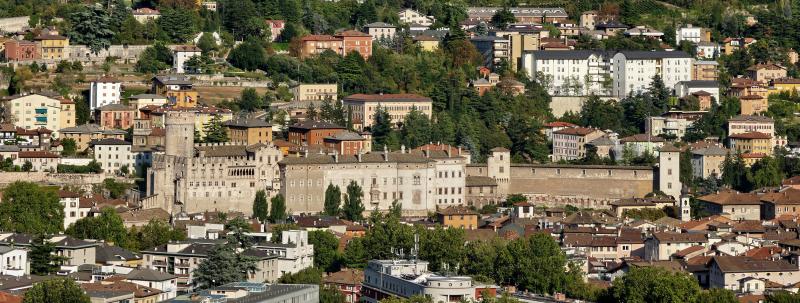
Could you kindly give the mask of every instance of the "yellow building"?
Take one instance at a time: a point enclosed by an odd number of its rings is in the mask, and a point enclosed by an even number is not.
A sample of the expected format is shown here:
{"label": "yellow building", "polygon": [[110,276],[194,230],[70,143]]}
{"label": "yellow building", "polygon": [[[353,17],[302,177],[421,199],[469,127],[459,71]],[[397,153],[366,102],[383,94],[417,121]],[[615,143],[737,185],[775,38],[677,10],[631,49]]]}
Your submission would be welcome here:
{"label": "yellow building", "polygon": [[773,79],[772,84],[773,91],[770,93],[780,93],[785,91],[790,92],[800,93],[800,79],[790,78],[784,78],[780,79]]}
{"label": "yellow building", "polygon": [[197,107],[197,101],[199,97],[199,93],[195,90],[191,89],[185,90],[169,90],[165,92],[167,98],[169,103],[177,107],[186,108],[192,108]]}
{"label": "yellow building", "polygon": [[68,54],[67,50],[69,45],[69,38],[62,36],[55,30],[46,30],[34,39],[39,45],[41,50],[41,59],[59,60],[68,59]]}
{"label": "yellow building", "polygon": [[468,229],[478,229],[478,224],[479,214],[476,212],[462,205],[455,206],[451,206],[441,210],[437,211],[437,222],[446,227]]}
{"label": "yellow building", "polygon": [[59,129],[61,129],[76,126],[76,116],[75,103],[71,100],[65,98],[61,98],[60,103],[61,109],[59,115]]}
{"label": "yellow building", "polygon": [[[6,98],[0,99],[0,103],[3,103],[6,110],[13,116],[15,126],[27,129],[31,129],[46,128],[50,130],[57,131],[64,128],[75,126],[75,106],[72,101],[55,94],[38,93],[34,94],[19,95]],[[60,137],[57,132],[54,137]]]}
{"label": "yellow building", "polygon": [[768,111],[768,99],[762,96],[758,95],[749,95],[740,97],[740,115],[756,115],[760,113]]}
{"label": "yellow building", "polygon": [[419,45],[422,50],[431,52],[436,51],[439,47],[439,43],[440,43],[438,38],[426,35],[420,35],[413,38],[415,44]]}
{"label": "yellow building", "polygon": [[264,144],[272,142],[272,125],[263,120],[257,119],[246,119],[235,119],[225,122],[224,125],[227,130],[229,141],[233,143],[251,145],[260,143]]}
{"label": "yellow building", "polygon": [[290,89],[293,95],[293,100],[297,102],[306,101],[323,101],[328,99],[333,100],[338,100],[338,85],[334,83],[335,84],[300,84]]}
{"label": "yellow building", "polygon": [[162,76],[157,76],[153,78],[152,88],[151,90],[153,94],[166,96],[169,105],[180,107],[196,107],[199,97],[199,93],[193,89],[193,84],[186,76],[180,75],[166,75]]}
{"label": "yellow building", "polygon": [[734,134],[729,136],[729,142],[731,149],[735,150],[740,153],[749,153],[771,155],[773,150],[773,143],[772,136],[768,134],[759,132],[748,132],[744,133]]}

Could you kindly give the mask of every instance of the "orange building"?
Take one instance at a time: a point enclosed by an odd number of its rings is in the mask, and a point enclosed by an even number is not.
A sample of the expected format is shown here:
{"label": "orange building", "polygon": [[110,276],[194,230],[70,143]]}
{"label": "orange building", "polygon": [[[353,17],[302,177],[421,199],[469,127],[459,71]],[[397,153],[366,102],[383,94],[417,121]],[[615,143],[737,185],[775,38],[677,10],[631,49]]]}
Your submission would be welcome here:
{"label": "orange building", "polygon": [[444,226],[453,228],[472,229],[478,229],[478,224],[479,214],[463,205],[458,205],[456,206],[451,206],[437,211],[437,221]]}
{"label": "orange building", "polygon": [[258,119],[246,119],[233,119],[225,122],[223,125],[227,130],[229,141],[234,143],[251,145],[259,143],[263,144],[272,142],[272,126],[264,120]]}
{"label": "orange building", "polygon": [[327,50],[330,50],[337,54],[344,56],[353,51],[360,53],[366,60],[372,55],[372,37],[368,34],[353,30],[348,30],[335,34],[334,36],[326,35],[311,35],[305,36],[300,39],[301,47],[300,52],[300,57],[304,58],[317,55]]}
{"label": "orange building", "polygon": [[734,97],[741,97],[751,95],[756,95],[761,96],[766,98],[768,94],[768,89],[756,81],[748,78],[735,78],[731,80],[731,86],[727,96]]}
{"label": "orange building", "polygon": [[360,134],[349,131],[342,131],[332,136],[323,138],[323,143],[328,150],[333,150],[342,155],[355,155],[361,153],[366,153],[372,150],[371,135],[369,132],[364,132]]}
{"label": "orange building", "polygon": [[100,121],[100,126],[105,128],[126,129],[130,128],[133,124],[136,111],[134,108],[120,104],[109,104],[97,109],[97,117],[100,118],[95,120]]}
{"label": "orange building", "polygon": [[768,99],[762,96],[758,95],[748,95],[740,97],[740,113],[743,115],[755,115],[767,111],[768,107]]}
{"label": "orange building", "polygon": [[8,61],[26,61],[40,59],[39,48],[35,42],[29,41],[25,41],[11,40],[4,43],[5,49],[5,56]]}
{"label": "orange building", "polygon": [[331,137],[341,132],[345,131],[345,128],[325,121],[306,121],[300,122],[294,124],[289,127],[288,136],[288,141],[299,146],[322,145],[324,143],[323,139],[327,137]]}

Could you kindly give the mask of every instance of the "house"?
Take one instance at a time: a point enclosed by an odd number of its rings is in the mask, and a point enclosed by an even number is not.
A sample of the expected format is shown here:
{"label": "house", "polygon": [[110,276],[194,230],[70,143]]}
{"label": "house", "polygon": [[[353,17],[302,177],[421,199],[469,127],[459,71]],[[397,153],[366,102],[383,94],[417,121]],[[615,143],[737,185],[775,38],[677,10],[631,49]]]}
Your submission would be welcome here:
{"label": "house", "polygon": [[615,20],[611,20],[595,24],[595,30],[601,32],[603,36],[614,36],[621,32],[622,32],[628,29],[628,26],[619,22]]}
{"label": "house", "polygon": [[800,268],[783,260],[774,261],[770,260],[756,259],[745,256],[715,256],[708,262],[709,274],[709,287],[722,288],[734,291],[747,291],[741,288],[749,278],[766,278],[773,282],[783,285],[788,285],[800,282]]}
{"label": "house", "polygon": [[382,22],[373,22],[375,23],[370,23],[363,26],[363,29],[371,36],[373,40],[381,42],[387,42],[393,40],[395,36],[396,30],[396,26]]}
{"label": "house", "polygon": [[297,102],[310,101],[321,101],[330,100],[334,101],[338,100],[338,85],[334,83],[332,84],[300,84],[290,89],[293,95],[293,101]]}
{"label": "house", "polygon": [[160,11],[149,8],[143,7],[133,10],[132,15],[139,23],[144,24],[148,22],[154,21],[161,17]]}
{"label": "house", "polygon": [[126,131],[114,129],[108,129],[95,124],[85,124],[80,126],[70,127],[59,130],[62,136],[61,139],[73,139],[76,143],[78,151],[84,151],[89,147],[89,143],[93,140],[113,138],[116,139],[123,140],[126,134]]}
{"label": "house", "polygon": [[437,50],[439,47],[440,40],[435,37],[427,35],[417,35],[412,39],[416,45],[417,45],[424,51],[432,52]]}
{"label": "house", "polygon": [[64,228],[65,230],[72,224],[79,220],[88,216],[92,206],[87,203],[82,203],[81,195],[77,193],[61,190],[58,191],[60,205],[61,204],[64,209]]}
{"label": "house", "polygon": [[729,135],[728,139],[729,141],[729,146],[731,149],[741,153],[756,153],[770,155],[773,153],[773,137],[768,134],[759,132],[747,132],[744,133]]}
{"label": "house", "polygon": [[718,178],[722,178],[722,164],[730,151],[720,146],[711,146],[697,149],[691,151],[692,155],[691,164],[692,162],[692,172],[694,177],[706,179],[712,176]]}
{"label": "house", "polygon": [[496,180],[492,178],[483,176],[465,176],[465,189],[466,193],[465,198],[467,205],[478,207],[490,204],[497,204],[504,198],[498,190],[498,184]]}
{"label": "house", "polygon": [[111,104],[119,104],[122,90],[121,82],[115,78],[104,76],[92,81],[90,87],[90,110],[95,110],[101,107]]}
{"label": "house", "polygon": [[763,84],[767,84],[772,80],[786,78],[787,76],[787,71],[785,67],[769,63],[771,64],[758,64],[748,67],[746,71],[746,76],[751,79]]}
{"label": "house", "polygon": [[343,294],[347,303],[356,303],[360,302],[361,290],[361,285],[364,279],[364,274],[362,270],[356,269],[343,269],[339,271],[329,274],[321,278],[323,285],[337,289]]}
{"label": "house", "polygon": [[485,36],[476,36],[471,38],[470,41],[473,44],[484,59],[483,64],[489,66],[495,66],[504,61],[507,62],[512,62],[509,51],[510,47],[510,39],[506,37],[491,36],[487,35]]}
{"label": "house", "polygon": [[428,261],[423,261],[402,259],[404,260],[370,260],[364,270],[364,279],[362,283],[362,289],[361,302],[378,303],[383,297],[396,296],[405,299],[415,295],[430,296],[433,302],[458,301],[469,301],[480,300],[481,292],[496,293],[496,287],[482,286],[473,282],[472,278],[468,276],[454,276],[437,274],[428,270]]}
{"label": "house", "polygon": [[497,85],[500,81],[500,76],[495,73],[489,73],[488,76],[479,78],[475,80],[470,80],[470,84],[477,92],[479,96],[483,96],[486,92],[490,90]]}
{"label": "house", "polygon": [[710,59],[712,60],[716,58],[720,55],[721,51],[719,44],[712,42],[699,42],[696,46],[696,57],[703,59]]}
{"label": "house", "polygon": [[0,275],[20,277],[30,274],[30,263],[28,257],[28,250],[20,247],[8,246],[0,246]]}
{"label": "house", "polygon": [[[702,95],[710,94],[714,101],[714,105],[720,102],[720,97],[719,82],[712,80],[687,80],[685,81],[681,81],[675,84],[674,88],[675,90],[675,95],[680,98],[700,92],[705,92]],[[709,106],[705,108],[711,108]],[[701,110],[703,107],[701,105]]]}
{"label": "house", "polygon": [[407,8],[398,12],[399,22],[407,24],[418,24],[427,27],[431,26],[435,20],[433,16],[428,16],[424,15],[417,11],[412,9]]}
{"label": "house", "polygon": [[593,128],[575,127],[573,128],[567,128],[553,132],[553,161],[568,160],[573,160],[583,158],[586,152],[585,144],[606,134],[601,130]]}
{"label": "house", "polygon": [[132,302],[137,303],[156,302],[161,295],[161,291],[153,288],[111,278],[101,281],[90,283],[83,283],[79,285],[80,287],[93,302]]}
{"label": "house", "polygon": [[553,121],[555,122],[550,122],[543,125],[542,130],[547,138],[551,141],[553,140],[553,133],[560,130],[568,128],[573,128],[578,126],[576,125],[568,122],[558,121]]}
{"label": "house", "polygon": [[137,110],[132,107],[121,104],[116,103],[110,104],[99,107],[96,111],[96,117],[95,121],[100,121],[99,126],[110,129],[122,129],[126,130],[132,127]]}
{"label": "house", "polygon": [[768,99],[759,95],[748,95],[746,96],[742,96],[739,98],[740,104],[740,115],[756,115],[768,111]]}
{"label": "house", "polygon": [[710,41],[710,32],[701,27],[696,27],[691,24],[687,24],[676,30],[676,36],[675,40],[678,44],[682,41],[688,41],[696,44],[702,41]]}
{"label": "house", "polygon": [[46,151],[20,151],[17,158],[14,162],[15,165],[23,166],[27,163],[31,163],[32,166],[31,171],[44,172],[56,172],[60,157],[58,154]]}
{"label": "house", "polygon": [[765,98],[769,95],[769,91],[767,86],[763,85],[756,81],[748,78],[731,78],[731,84],[730,88],[728,92],[728,96],[735,97],[739,97],[751,95],[757,95]]}
{"label": "house", "polygon": [[187,72],[187,68],[186,64],[193,56],[202,56],[202,51],[199,47],[192,45],[178,45],[173,48],[173,68],[177,74],[182,74]]}
{"label": "house", "polygon": [[775,192],[769,192],[762,195],[761,200],[763,203],[763,208],[762,218],[766,220],[771,220],[786,215],[795,216],[800,215],[800,189],[793,187],[788,187]]}
{"label": "house", "polygon": [[719,69],[718,68],[719,63],[715,61],[707,60],[695,60],[693,65],[692,72],[692,76],[691,80],[709,80],[714,81],[718,80]]}
{"label": "house", "polygon": [[329,137],[344,131],[346,130],[346,128],[324,121],[310,121],[299,122],[289,126],[287,140],[292,143],[300,146],[323,145],[323,141],[325,137]]}
{"label": "house", "polygon": [[305,36],[300,39],[301,46],[300,57],[305,58],[320,54],[326,50],[330,50],[341,56],[345,56],[354,51],[363,56],[365,60],[371,56],[372,52],[372,37],[368,34],[354,30],[347,30],[336,33],[334,36],[326,35],[309,35]]}
{"label": "house", "polygon": [[114,138],[107,138],[105,139],[98,139],[90,141],[89,145],[92,149],[94,158],[101,166],[104,172],[108,174],[115,173],[120,173],[122,169],[126,169],[133,173],[134,165],[134,159],[131,150],[131,143],[126,141]]}
{"label": "house", "polygon": [[360,153],[366,153],[372,151],[372,144],[371,135],[369,132],[357,133],[346,130],[323,138],[323,145],[329,150],[335,151],[335,153],[342,155],[356,155]]}
{"label": "house", "polygon": [[286,24],[285,20],[264,20],[267,24],[267,26],[270,31],[270,38],[272,42],[276,41],[280,38],[282,33],[285,28],[285,24]]}
{"label": "house", "polygon": [[129,98],[129,105],[134,109],[135,113],[134,118],[143,118],[140,110],[145,107],[151,105],[158,107],[160,107],[167,104],[167,98],[163,96],[154,94],[137,94]]}
{"label": "house", "polygon": [[759,220],[761,217],[761,199],[757,194],[751,193],[742,193],[732,190],[721,190],[715,193],[696,198],[704,204],[707,211],[713,215],[723,215],[733,220]]}
{"label": "house", "polygon": [[774,137],[775,133],[774,120],[768,116],[752,115],[740,115],[729,118],[728,122],[728,127],[727,131],[728,135],[741,134],[751,132],[758,132],[767,134]]}
{"label": "house", "polygon": [[664,146],[665,142],[664,138],[656,136],[652,136],[646,133],[647,134],[637,134],[626,137],[620,139],[620,143],[624,144],[624,148],[629,150],[635,154],[633,155],[640,156],[648,153],[658,157],[658,150]]}
{"label": "house", "polygon": [[115,245],[107,243],[100,243],[96,248],[95,262],[99,265],[114,266],[133,268],[137,268],[142,262],[142,257],[137,253],[132,252]]}
{"label": "house", "polygon": [[772,89],[773,89],[779,93],[782,92],[794,93],[797,94],[800,90],[800,79],[792,78],[782,78],[778,79],[772,79],[771,84]]}
{"label": "house", "polygon": [[757,40],[753,38],[732,38],[728,37],[723,40],[723,50],[726,55],[731,55],[735,51],[741,49],[745,49],[751,45],[757,42]]}
{"label": "house", "polygon": [[190,108],[197,107],[197,103],[199,98],[199,93],[193,89],[193,82],[185,76],[181,75],[160,75],[162,76],[157,76],[152,79],[153,84],[151,90],[153,94],[165,96],[168,100],[168,104],[180,108]]}
{"label": "house", "polygon": [[58,61],[68,59],[69,57],[69,38],[66,37],[59,34],[59,32],[51,28],[43,30],[39,35],[34,38],[39,47],[42,59],[46,59]]}
{"label": "house", "polygon": [[[446,227],[453,228],[470,229],[476,229],[480,226],[478,224],[479,214],[465,206],[458,205],[456,206],[450,206],[446,208],[438,210],[436,213],[437,218],[437,222]],[[442,187],[437,190],[442,191]]]}
{"label": "house", "polygon": [[650,116],[645,122],[645,134],[649,134],[651,138],[660,136],[662,135],[666,137],[673,137],[676,139],[681,139],[685,134],[687,129],[692,125],[693,121],[690,121],[684,118],[676,118],[660,116]]}
{"label": "house", "polygon": [[264,120],[253,118],[236,118],[224,122],[223,125],[227,132],[229,142],[237,144],[253,145],[254,144],[269,144],[272,140],[272,125]]}
{"label": "house", "polygon": [[593,30],[595,29],[595,25],[598,18],[598,12],[595,10],[588,10],[590,11],[585,11],[581,13],[579,20],[579,24],[580,26],[589,30]]}
{"label": "house", "polygon": [[31,61],[36,60],[41,58],[41,55],[39,51],[39,47],[36,42],[23,40],[9,40],[4,43],[5,52],[4,50],[5,57],[7,61]]}
{"label": "house", "polygon": [[125,281],[159,290],[161,293],[157,301],[158,302],[175,298],[177,294],[177,276],[165,272],[148,269],[141,268],[133,270],[124,276]]}
{"label": "house", "polygon": [[669,260],[672,255],[680,251],[693,246],[709,246],[709,239],[705,233],[684,233],[662,232],[655,232],[645,240],[645,260],[654,261],[658,261]]}
{"label": "house", "polygon": [[661,40],[664,35],[664,33],[649,27],[645,26],[636,26],[633,28],[631,28],[624,31],[624,35],[628,37],[640,37],[654,39]]}
{"label": "house", "polygon": [[[95,248],[98,244],[94,242],[76,239],[69,236],[61,235],[53,235],[48,241],[55,246],[54,254],[65,258],[61,265],[72,266],[77,266],[87,264],[95,264]],[[11,247],[17,247],[30,248],[34,237],[28,234],[14,233],[0,234],[0,246]]]}
{"label": "house", "polygon": [[631,94],[646,90],[656,75],[660,77],[666,87],[674,88],[676,84],[682,81],[690,81],[692,74],[693,58],[687,53],[680,51],[621,51],[614,55],[612,60],[613,72],[613,82],[612,95],[619,98],[623,98]]}
{"label": "house", "polygon": [[374,120],[374,115],[379,108],[387,111],[391,120],[395,122],[404,121],[406,116],[413,110],[419,111],[428,118],[432,117],[432,99],[427,97],[415,94],[356,94],[345,97],[342,101],[344,107],[349,108],[354,126],[358,130],[371,127]]}

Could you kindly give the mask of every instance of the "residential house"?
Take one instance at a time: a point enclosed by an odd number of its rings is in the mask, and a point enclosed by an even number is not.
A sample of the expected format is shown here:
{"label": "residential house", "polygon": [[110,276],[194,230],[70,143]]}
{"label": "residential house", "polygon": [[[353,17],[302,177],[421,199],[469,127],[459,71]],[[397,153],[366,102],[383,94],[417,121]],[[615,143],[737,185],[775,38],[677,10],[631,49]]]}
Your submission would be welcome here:
{"label": "residential house", "polygon": [[771,155],[773,152],[773,137],[769,134],[758,132],[748,132],[746,133],[742,133],[729,135],[729,146],[731,149],[741,153],[757,153],[767,155]]}
{"label": "residential house", "polygon": [[36,60],[41,58],[41,55],[39,51],[39,47],[36,42],[23,40],[9,40],[4,43],[4,47],[5,49],[4,54],[7,61],[31,61]]}
{"label": "residential house", "polygon": [[92,205],[85,203],[81,203],[81,195],[77,193],[61,190],[58,191],[60,205],[61,204],[63,206],[64,212],[64,228],[65,230],[72,224],[79,220],[88,216]]}
{"label": "residential house", "polygon": [[715,193],[696,198],[704,204],[707,211],[713,215],[723,215],[733,220],[759,220],[761,217],[761,200],[758,194],[752,193],[742,193],[732,190],[721,190]]}
{"label": "residential house", "polygon": [[624,148],[630,150],[635,156],[640,156],[648,153],[658,157],[658,150],[664,146],[665,142],[664,138],[656,136],[651,135],[646,133],[647,134],[639,134],[633,135],[620,139],[620,143],[624,144]]}
{"label": "residential house", "polygon": [[718,57],[721,53],[721,49],[718,43],[712,42],[700,42],[696,44],[696,57],[703,59],[708,59],[712,60]]}
{"label": "residential house", "polygon": [[774,261],[770,260],[756,259],[745,256],[714,256],[707,265],[709,269],[709,287],[722,288],[734,291],[741,291],[742,281],[749,278],[766,278],[781,285],[791,285],[800,282],[800,268],[783,260]]}
{"label": "residential house", "polygon": [[372,53],[372,37],[368,34],[354,30],[346,30],[339,32],[332,36],[328,35],[309,35],[305,36],[300,39],[301,47],[300,56],[304,58],[320,54],[326,50],[330,50],[343,57],[353,51],[357,52],[366,59],[370,57]]}
{"label": "residential house", "polygon": [[223,126],[226,130],[228,134],[228,141],[237,144],[253,145],[254,144],[267,144],[272,142],[272,125],[264,120],[252,118],[237,118],[223,122]]}
{"label": "residential house", "polygon": [[197,91],[193,89],[193,83],[186,76],[180,75],[162,75],[153,78],[152,91],[153,94],[162,95],[168,99],[168,104],[180,108],[192,108],[197,106],[199,95]]}
{"label": "residential house", "polygon": [[266,23],[271,35],[270,36],[271,41],[274,42],[278,40],[281,36],[286,24],[285,20],[265,20]]}
{"label": "residential house", "polygon": [[438,38],[432,36],[426,35],[418,35],[412,38],[415,44],[419,46],[421,50],[431,52],[438,50],[440,41]]}
{"label": "residential house", "polygon": [[692,155],[691,164],[692,162],[692,173],[695,178],[701,178],[706,179],[712,176],[718,178],[722,178],[722,164],[725,158],[730,152],[726,149],[719,146],[710,146],[697,149],[691,151]]}
{"label": "residential house", "polygon": [[131,127],[132,127],[137,110],[132,107],[121,104],[108,104],[97,109],[96,114],[97,116],[95,121],[99,121],[99,126],[110,129],[121,129],[126,130]]}
{"label": "residential house", "polygon": [[723,50],[725,55],[731,55],[735,51],[741,49],[745,49],[756,42],[758,41],[753,38],[729,38],[731,37],[723,39]]}
{"label": "residential house", "polygon": [[481,55],[484,60],[483,64],[487,66],[495,66],[503,62],[512,62],[510,55],[510,39],[506,37],[494,36],[487,35],[485,36],[476,36],[471,38],[470,41]]}
{"label": "residential house", "polygon": [[611,210],[616,216],[622,218],[625,214],[626,211],[649,209],[655,209],[659,210],[669,206],[673,206],[675,202],[672,198],[653,197],[650,198],[626,198],[610,202]]}
{"label": "residential house", "polygon": [[64,128],[59,130],[63,139],[73,139],[76,143],[78,151],[84,151],[89,147],[89,143],[93,140],[106,139],[115,139],[124,140],[126,133],[126,131],[114,129],[108,129],[95,124],[84,124],[79,126]]}
{"label": "residential house", "polygon": [[196,56],[198,57],[202,55],[202,51],[199,47],[192,45],[178,45],[173,48],[173,68],[177,74],[181,74],[190,71],[186,64],[191,58]]}
{"label": "residential house", "polygon": [[369,132],[357,133],[349,131],[343,131],[323,138],[323,143],[326,149],[341,155],[356,155],[360,153],[366,153],[372,151],[372,144],[371,135]]}
{"label": "residential house", "polygon": [[47,59],[57,61],[63,60],[69,58],[69,38],[58,34],[60,33],[53,29],[46,29],[33,39],[37,42],[41,55],[41,59]]}
{"label": "residential house", "polygon": [[748,78],[731,78],[731,84],[730,88],[728,92],[728,96],[733,97],[740,97],[752,95],[757,95],[765,98],[769,95],[769,91],[767,87],[756,81]]}
{"label": "residential house", "polygon": [[345,97],[342,101],[344,107],[349,109],[351,114],[354,127],[360,131],[373,125],[375,111],[379,108],[387,111],[392,121],[404,121],[407,115],[413,110],[419,111],[428,118],[432,117],[432,99],[415,94],[356,94]]}
{"label": "residential house", "polygon": [[159,95],[151,94],[140,94],[129,97],[129,105],[134,109],[135,113],[135,118],[142,118],[141,116],[140,109],[150,105],[160,107],[167,104],[167,98],[163,96]]}
{"label": "residential house", "polygon": [[336,135],[337,134],[346,130],[344,127],[323,121],[310,121],[299,122],[289,126],[287,140],[292,143],[301,146],[323,145],[324,141],[324,138]]}
{"label": "residential house", "polygon": [[665,33],[646,26],[636,26],[626,30],[622,33],[628,37],[640,37],[644,38],[661,40]]}
{"label": "residential house", "polygon": [[338,100],[338,85],[334,83],[332,84],[300,84],[290,89],[293,95],[293,101],[297,102],[310,101],[324,101],[329,99],[333,101]]}
{"label": "residential house", "polygon": [[373,22],[363,26],[363,29],[371,36],[373,40],[381,42],[388,42],[393,40],[395,36],[396,30],[395,26],[387,23],[381,22]]}
{"label": "residential house", "polygon": [[15,165],[19,165],[21,167],[26,163],[31,163],[32,167],[30,170],[40,172],[56,172],[60,157],[58,154],[47,151],[19,151],[17,158],[14,162]]}
{"label": "residential house", "polygon": [[767,134],[773,137],[775,136],[774,120],[768,116],[752,115],[741,115],[732,117],[728,121],[728,127],[727,131],[728,135],[732,135],[753,132],[758,132]]}
{"label": "residential house", "polygon": [[427,27],[432,25],[435,20],[433,16],[427,16],[422,14],[417,11],[412,9],[407,8],[398,12],[399,22],[407,24],[417,24],[422,25]]}
{"label": "residential house", "polygon": [[562,129],[571,128],[577,127],[577,125],[567,122],[559,121],[553,121],[555,122],[550,122],[543,125],[542,130],[549,141],[553,141],[553,133],[562,130]]}
{"label": "residential house", "polygon": [[[709,80],[688,80],[686,81],[681,81],[676,84],[674,88],[675,90],[675,95],[680,98],[688,96],[698,92],[704,92],[703,95],[710,94],[713,99],[715,104],[720,102],[720,95],[719,84],[717,81]],[[711,108],[709,106],[705,108]],[[701,109],[703,108],[701,105]]]}
{"label": "residential house", "polygon": [[671,256],[677,252],[692,246],[709,246],[709,239],[705,233],[684,233],[662,232],[653,232],[645,241],[645,253],[644,260],[657,261],[669,260]]}
{"label": "residential house", "polygon": [[762,195],[761,200],[763,203],[762,214],[762,218],[766,220],[771,220],[785,215],[795,216],[800,215],[800,189],[792,187],[788,187],[775,192],[769,192]]}
{"label": "residential house", "polygon": [[465,189],[466,193],[465,198],[466,204],[470,206],[481,207],[490,204],[497,204],[504,198],[498,190],[498,183],[494,178],[483,176],[465,176]]}
{"label": "residential house", "polygon": [[101,166],[105,173],[120,173],[124,166],[129,172],[133,172],[134,166],[134,158],[131,149],[131,143],[123,140],[111,138],[90,141],[89,145],[92,149],[94,158]]}
{"label": "residential house", "polygon": [[609,59],[605,53],[591,50],[575,50],[571,51],[539,51],[525,52],[522,57],[522,64],[523,68],[531,78],[536,79],[543,83],[549,83],[545,86],[551,95],[562,96],[583,96],[591,94],[608,95],[610,82]]}
{"label": "residential house", "polygon": [[456,206],[451,206],[441,209],[436,212],[437,222],[446,227],[453,228],[470,229],[476,229],[479,227],[478,223],[480,215],[466,206],[458,205]]}
{"label": "residential house", "polygon": [[593,128],[576,127],[574,128],[568,128],[553,132],[553,161],[572,160],[583,158],[586,152],[585,144],[606,134],[601,130]]}
{"label": "residential house", "polygon": [[[28,258],[28,250],[19,247],[9,246],[0,246],[0,275],[20,277],[30,274],[30,262]],[[0,302],[2,302],[1,298]]]}
{"label": "residential house", "polygon": [[710,41],[710,32],[701,27],[696,27],[691,24],[687,24],[676,30],[676,37],[675,39],[676,43],[680,43],[682,41],[688,41],[696,44],[702,41]]}
{"label": "residential house", "polygon": [[787,71],[785,67],[769,63],[771,64],[758,64],[748,67],[746,71],[746,76],[751,79],[763,84],[768,84],[771,80],[778,79],[787,78]]}
{"label": "residential house", "polygon": [[[61,265],[76,266],[88,264],[95,264],[95,248],[98,244],[94,242],[76,239],[69,236],[61,235],[53,235],[48,241],[55,246],[54,254],[65,258]],[[13,233],[0,234],[0,246],[11,246],[29,248],[31,247],[34,236],[27,234]]]}
{"label": "residential house", "polygon": [[467,7],[467,20],[472,21],[479,21],[490,22],[493,16],[498,12],[505,9],[509,10],[514,15],[516,22],[525,24],[538,23],[562,23],[567,20],[569,16],[564,8],[558,7],[538,8],[540,7]]}
{"label": "residential house", "polygon": [[692,71],[692,75],[691,80],[698,80],[717,81],[719,76],[718,62],[714,61],[695,60],[693,66]]}
{"label": "residential house", "polygon": [[346,303],[356,303],[360,302],[361,290],[361,285],[364,279],[364,274],[362,270],[356,269],[342,269],[340,271],[328,274],[322,278],[322,284],[326,286],[334,288],[340,291],[344,295]]}
{"label": "residential house", "polygon": [[623,32],[628,29],[628,26],[619,22],[615,20],[609,20],[604,22],[598,23],[595,26],[595,31],[598,31],[602,33],[603,38],[611,36],[615,36],[619,33]]}
{"label": "residential house", "polygon": [[800,79],[792,78],[782,78],[778,79],[773,79],[771,82],[771,86],[773,90],[779,93],[782,92],[794,93],[795,94],[800,93]]}
{"label": "residential house", "polygon": [[12,114],[14,118],[14,125],[26,129],[37,129],[44,128],[52,130],[56,130],[65,127],[74,126],[75,121],[74,118],[75,112],[74,103],[57,95],[42,93],[37,94],[28,94],[13,96],[6,99],[0,99],[0,102],[4,103],[6,110]]}
{"label": "residential house", "polygon": [[579,24],[580,26],[589,30],[594,30],[596,22],[598,18],[598,12],[594,10],[589,10],[591,11],[585,11],[581,13],[579,20]]}
{"label": "residential house", "polygon": [[739,97],[740,105],[740,115],[756,115],[768,111],[768,102],[767,98],[757,95],[748,95]]}
{"label": "residential house", "polygon": [[113,278],[91,283],[83,283],[78,286],[85,292],[92,302],[120,302],[143,303],[151,303],[158,302],[161,295],[161,291],[156,289],[124,281],[119,281]]}
{"label": "residential house", "polygon": [[144,7],[133,10],[132,13],[133,16],[139,23],[144,24],[153,21],[157,20],[161,15],[158,10]]}

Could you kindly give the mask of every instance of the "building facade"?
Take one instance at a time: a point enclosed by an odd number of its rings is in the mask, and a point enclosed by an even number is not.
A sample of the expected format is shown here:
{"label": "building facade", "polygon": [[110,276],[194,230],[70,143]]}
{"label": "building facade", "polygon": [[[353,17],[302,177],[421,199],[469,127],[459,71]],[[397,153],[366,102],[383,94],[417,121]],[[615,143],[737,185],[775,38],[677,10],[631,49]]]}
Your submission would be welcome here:
{"label": "building facade", "polygon": [[655,76],[659,76],[666,87],[674,88],[677,83],[681,81],[689,81],[692,77],[692,69],[694,60],[689,54],[679,51],[623,51],[614,55],[612,60],[613,72],[613,82],[612,95],[619,98],[623,98],[635,93],[644,91],[649,87]]}
{"label": "building facade", "polygon": [[351,114],[354,125],[359,125],[358,129],[362,130],[371,126],[374,120],[374,115],[379,107],[380,108],[387,111],[390,117],[393,122],[399,122],[404,121],[406,116],[414,108],[429,118],[432,117],[432,99],[415,94],[374,94],[370,95],[364,94],[355,94],[344,98],[342,101],[344,106]]}
{"label": "building facade", "polygon": [[567,128],[553,132],[553,161],[572,160],[583,158],[586,154],[585,144],[606,134],[603,131],[595,128],[573,127],[575,128]]}
{"label": "building facade", "polygon": [[71,100],[65,99],[59,96],[42,94],[28,94],[24,95],[12,96],[10,99],[2,100],[5,104],[6,108],[13,116],[15,121],[13,125],[26,129],[35,129],[44,128],[55,131],[54,137],[60,137],[58,130],[67,127],[71,127],[75,125],[75,109],[74,104]]}
{"label": "building facade", "polygon": [[90,89],[90,110],[94,110],[101,107],[111,104],[117,104],[120,102],[122,89],[120,81],[109,77],[103,77],[91,82]]}
{"label": "building facade", "polygon": [[329,99],[334,101],[338,99],[338,85],[334,83],[335,84],[300,84],[290,89],[293,95],[293,100],[297,102],[308,101],[323,101]]}

